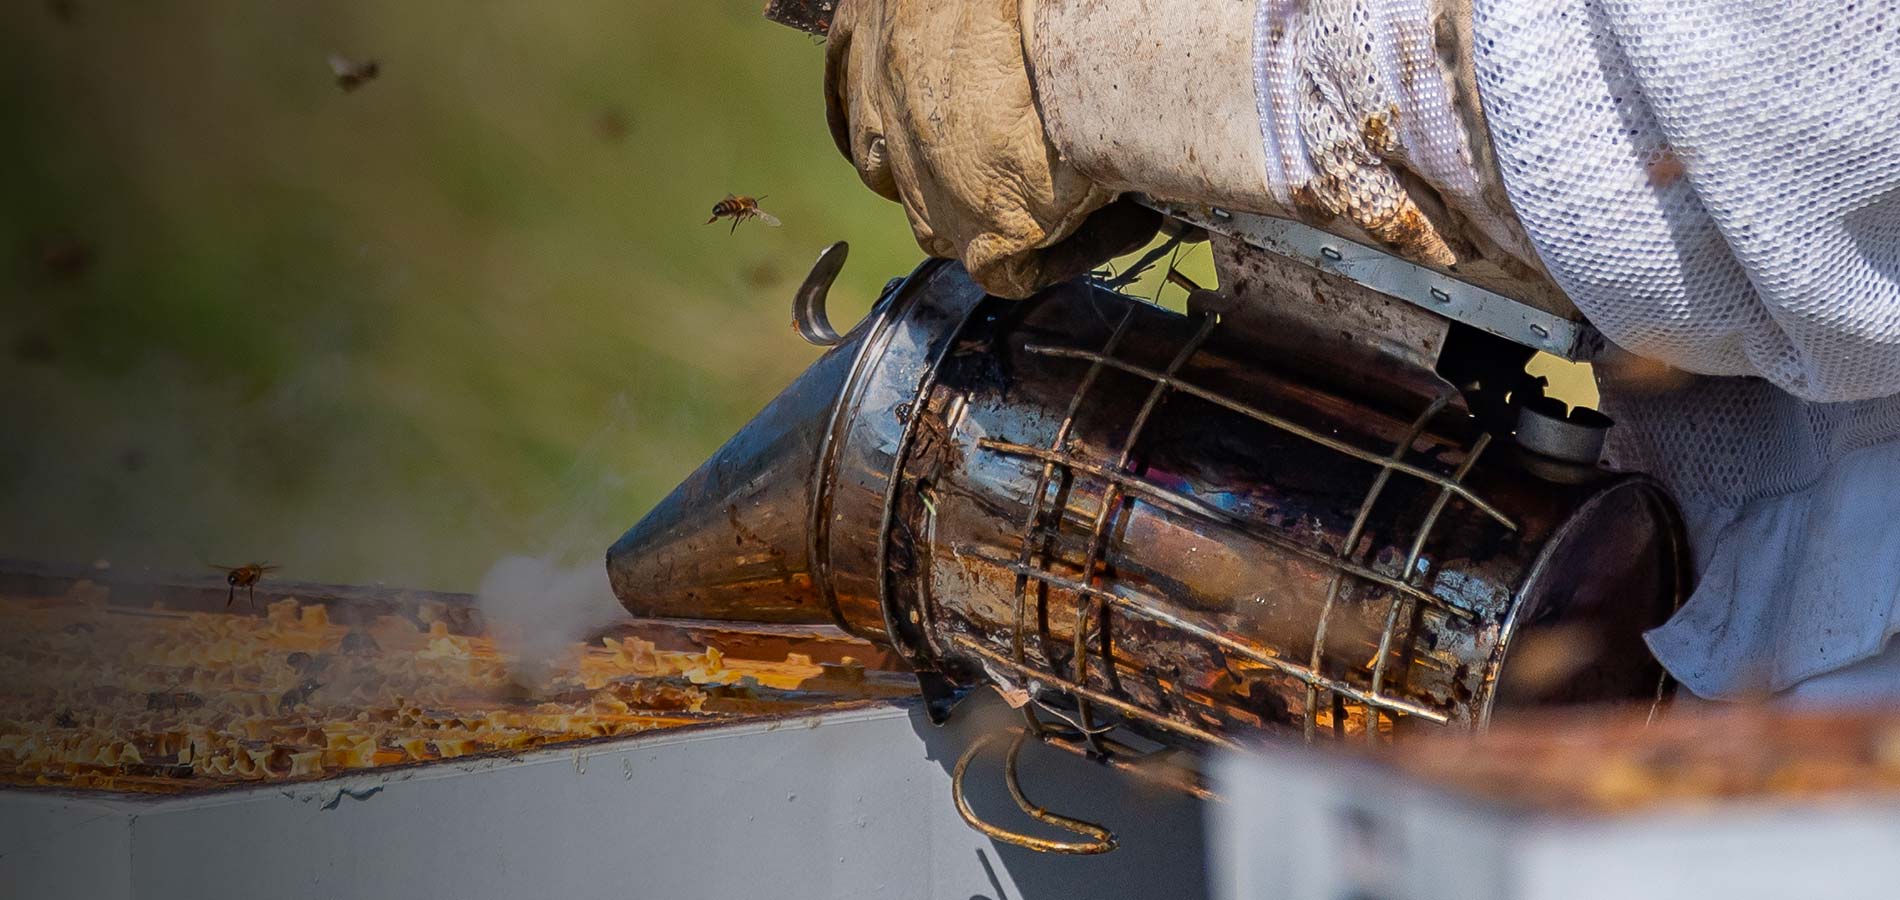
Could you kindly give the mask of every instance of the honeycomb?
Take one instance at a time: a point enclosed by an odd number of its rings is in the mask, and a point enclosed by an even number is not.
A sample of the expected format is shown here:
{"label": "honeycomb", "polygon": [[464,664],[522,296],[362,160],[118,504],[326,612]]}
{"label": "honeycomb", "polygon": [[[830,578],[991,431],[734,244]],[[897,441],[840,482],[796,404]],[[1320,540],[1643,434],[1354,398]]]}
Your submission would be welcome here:
{"label": "honeycomb", "polygon": [[165,793],[250,783],[317,779],[354,770],[414,764],[794,712],[915,691],[890,673],[867,673],[852,660],[822,664],[795,652],[778,659],[735,659],[710,646],[692,651],[662,649],[638,634],[602,637],[527,677],[491,636],[455,632],[439,602],[346,624],[333,621],[331,603],[285,597],[254,614],[107,604],[102,593],[76,590],[59,597],[0,599],[0,784]]}

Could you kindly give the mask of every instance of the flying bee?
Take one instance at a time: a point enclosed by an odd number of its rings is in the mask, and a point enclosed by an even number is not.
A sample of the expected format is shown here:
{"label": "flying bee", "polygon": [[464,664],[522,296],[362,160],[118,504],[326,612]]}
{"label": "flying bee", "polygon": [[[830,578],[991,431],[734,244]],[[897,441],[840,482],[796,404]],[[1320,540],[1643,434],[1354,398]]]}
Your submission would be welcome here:
{"label": "flying bee", "polygon": [[255,603],[255,587],[266,573],[276,570],[279,566],[266,564],[252,563],[237,567],[231,567],[214,565],[213,568],[224,571],[229,589],[227,601],[227,609],[234,602],[236,587],[245,587],[247,591],[247,600],[254,609]]}
{"label": "flying bee", "polygon": [[380,62],[375,59],[368,59],[358,63],[340,55],[332,54],[328,61],[339,87],[346,92],[351,92],[364,84],[377,78],[380,73]]}
{"label": "flying bee", "polygon": [[710,225],[722,218],[732,218],[732,226],[728,233],[736,232],[737,225],[749,219],[757,219],[768,226],[777,227],[782,223],[775,217],[759,208],[759,200],[764,198],[729,194],[712,208],[712,216],[705,222]]}

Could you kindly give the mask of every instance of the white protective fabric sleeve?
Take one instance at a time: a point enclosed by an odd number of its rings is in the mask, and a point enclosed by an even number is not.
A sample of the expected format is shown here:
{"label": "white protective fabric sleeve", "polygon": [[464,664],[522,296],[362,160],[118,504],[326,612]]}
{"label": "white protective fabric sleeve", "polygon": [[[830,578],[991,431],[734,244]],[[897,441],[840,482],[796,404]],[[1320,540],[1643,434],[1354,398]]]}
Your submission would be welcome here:
{"label": "white protective fabric sleeve", "polygon": [[[1645,636],[1652,651],[1686,688],[1705,698],[1735,700],[1770,695],[1880,655],[1900,626],[1900,530],[1892,526],[1900,503],[1900,443],[1888,443],[1846,455],[1830,466],[1821,480],[1806,490],[1764,499],[1739,508],[1721,507],[1690,499],[1681,503],[1696,552],[1700,577],[1695,594],[1669,622]],[[1900,681],[1888,689],[1900,697]]]}
{"label": "white protective fabric sleeve", "polygon": [[1885,651],[1869,659],[1801,682],[1779,696],[1782,701],[1794,705],[1814,707],[1847,706],[1892,706],[1900,703],[1900,645],[1890,644]]}
{"label": "white protective fabric sleeve", "polygon": [[1698,696],[1723,698],[1763,695],[1877,656],[1900,623],[1900,453],[1900,350],[1900,112],[1900,3],[1835,0],[1478,0],[1473,11],[1477,76],[1505,184],[1535,248],[1552,276],[1594,323],[1624,349],[1709,376],[1658,386],[1652,378],[1623,379],[1617,364],[1599,366],[1606,409],[1620,424],[1612,433],[1612,462],[1662,477],[1682,502],[1703,578],[1679,616],[1648,637],[1659,658]]}

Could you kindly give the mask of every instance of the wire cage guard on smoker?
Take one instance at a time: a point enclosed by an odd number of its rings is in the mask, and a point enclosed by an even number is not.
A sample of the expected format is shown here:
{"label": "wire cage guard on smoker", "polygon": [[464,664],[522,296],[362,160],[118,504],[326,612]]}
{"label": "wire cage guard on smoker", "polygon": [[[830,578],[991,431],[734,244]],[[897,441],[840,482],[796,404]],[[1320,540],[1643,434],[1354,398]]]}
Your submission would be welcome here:
{"label": "wire cage guard on smoker", "polygon": [[[957,265],[933,260],[887,290],[869,316],[841,338],[823,320],[822,295],[842,259],[842,245],[827,253],[801,293],[798,330],[832,349],[609,551],[609,571],[621,602],[636,614],[833,623],[899,650],[917,673],[934,718],[968,687],[992,684],[1028,719],[1006,754],[1009,791],[1028,815],[1083,836],[1073,843],[1036,838],[981,821],[957,793],[966,820],[997,839],[1058,852],[1099,852],[1114,846],[1108,830],[1036,807],[1014,781],[1016,754],[1027,737],[1201,791],[1152,761],[1182,748],[1233,747],[1277,732],[1309,740],[1381,740],[1415,727],[1481,727],[1495,713],[1526,704],[1660,700],[1664,676],[1640,642],[1682,599],[1687,573],[1675,510],[1655,482],[1529,451],[1511,437],[1526,409],[1544,430],[1575,430],[1522,371],[1531,352],[1278,257],[1215,237],[1222,291],[1194,295],[1186,316],[1078,279],[1021,302],[987,297]],[[955,767],[959,784],[981,741]]]}

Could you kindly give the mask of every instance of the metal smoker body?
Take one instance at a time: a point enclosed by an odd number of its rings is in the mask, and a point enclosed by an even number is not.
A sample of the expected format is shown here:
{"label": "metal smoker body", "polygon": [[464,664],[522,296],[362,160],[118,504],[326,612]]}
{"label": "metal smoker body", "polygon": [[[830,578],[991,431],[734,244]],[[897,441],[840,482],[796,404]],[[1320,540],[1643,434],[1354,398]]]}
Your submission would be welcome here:
{"label": "metal smoker body", "polygon": [[[1324,271],[1215,235],[1222,291],[1195,294],[1184,316],[1079,280],[1019,302],[987,297],[956,264],[931,261],[888,290],[871,314],[608,553],[610,574],[620,600],[635,614],[835,623],[852,633],[899,649],[917,672],[934,716],[943,716],[960,689],[986,683],[1054,719],[1031,718],[1042,738],[1114,762],[1140,754],[1109,729],[1140,745],[1230,746],[1262,733],[1373,738],[1422,723],[1476,727],[1513,703],[1658,699],[1664,676],[1639,639],[1678,605],[1688,577],[1674,509],[1656,483],[1580,462],[1595,424],[1554,415],[1522,368],[1531,350]],[[812,307],[840,260],[827,257],[807,289],[801,331],[829,342],[830,329]],[[1558,457],[1527,451],[1512,439],[1514,429]],[[1055,849],[1103,849],[1103,840]]]}

